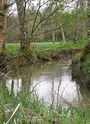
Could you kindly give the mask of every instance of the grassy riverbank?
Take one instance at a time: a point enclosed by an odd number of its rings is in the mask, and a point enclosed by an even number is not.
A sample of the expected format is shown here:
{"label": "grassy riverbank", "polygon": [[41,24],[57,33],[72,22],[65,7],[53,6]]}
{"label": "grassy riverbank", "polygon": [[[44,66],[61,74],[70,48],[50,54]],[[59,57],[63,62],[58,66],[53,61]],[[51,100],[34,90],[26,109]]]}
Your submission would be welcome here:
{"label": "grassy riverbank", "polygon": [[[82,106],[78,105],[74,106],[69,103],[66,101],[69,107],[64,109],[61,105],[55,106],[52,104],[48,104],[48,107],[46,104],[43,100],[44,99],[39,99],[34,90],[30,91],[30,87],[28,86],[23,87],[22,88],[20,92],[16,94],[14,94],[13,90],[14,84],[12,80],[12,84],[11,87],[12,89],[10,93],[10,89],[8,90],[6,86],[5,78],[9,76],[5,74],[4,77],[3,82],[1,79],[0,92],[0,124],[90,124],[90,105],[84,104]],[[34,44],[35,46],[32,45],[32,49],[37,50],[39,54],[38,53],[38,57],[40,57],[45,60],[46,58],[50,60],[51,54],[53,58],[58,54],[64,55],[66,58],[65,54],[70,54],[70,51],[75,51],[76,53],[79,49],[80,51],[84,49],[85,44],[77,43],[78,44],[71,43],[63,44],[65,43],[60,43],[58,42],[54,44],[44,42],[46,43],[40,43]],[[9,53],[14,53],[16,54],[20,47],[19,44],[6,44],[6,52]],[[10,67],[12,63],[10,59]],[[23,81],[22,84],[24,86],[25,84]],[[79,56],[76,57],[79,58]],[[28,81],[27,84],[28,85]]]}
{"label": "grassy riverbank", "polygon": [[85,57],[84,59],[83,52],[81,52],[77,54],[73,57],[72,62],[72,70],[73,78],[79,78],[82,82],[82,84],[83,82],[86,87],[87,85],[87,88],[90,88],[90,54],[85,55]]}
{"label": "grassy riverbank", "polygon": [[56,107],[54,105],[50,104],[47,106],[43,100],[38,98],[38,96],[33,92],[35,91],[24,91],[26,90],[22,88],[22,90],[15,96],[12,90],[10,94],[9,95],[8,91],[3,84],[1,85],[0,86],[0,124],[90,124],[90,110],[89,106],[82,105],[84,106],[80,107],[76,107],[69,104],[70,106],[66,109],[62,108],[60,105]]}
{"label": "grassy riverbank", "polygon": [[[67,42],[66,44],[62,42],[57,42],[53,44],[52,42],[42,42],[38,43],[32,43],[31,46],[32,48],[39,51],[52,50],[57,50],[55,51],[60,50],[61,51],[65,50],[69,51],[67,50],[73,50],[78,49],[82,50],[84,48],[85,44],[86,43],[78,43],[80,42],[76,43],[70,42],[71,43]],[[10,53],[17,52],[19,50],[20,46],[20,44],[18,43],[7,43],[5,49],[6,47],[6,52]]]}
{"label": "grassy riverbank", "polygon": [[[61,42],[54,42],[56,43],[48,42],[41,42],[37,43],[32,43],[30,49],[29,55],[28,56],[29,63],[28,64],[35,62],[36,60],[39,61],[49,61],[62,59],[71,57],[75,54],[83,50],[85,45],[85,43],[81,43],[77,42],[78,43],[68,42],[67,43]],[[15,55],[16,57],[18,52],[19,51],[20,45],[19,43],[7,43],[5,47],[6,48],[6,52],[7,54],[11,54],[11,56],[13,56],[13,59]],[[24,61],[28,59],[22,57],[22,52],[20,55],[21,60],[19,61],[20,63],[18,64],[23,65],[23,63],[21,62],[27,63],[28,61],[25,61],[27,62]],[[9,58],[12,59],[12,57]]]}

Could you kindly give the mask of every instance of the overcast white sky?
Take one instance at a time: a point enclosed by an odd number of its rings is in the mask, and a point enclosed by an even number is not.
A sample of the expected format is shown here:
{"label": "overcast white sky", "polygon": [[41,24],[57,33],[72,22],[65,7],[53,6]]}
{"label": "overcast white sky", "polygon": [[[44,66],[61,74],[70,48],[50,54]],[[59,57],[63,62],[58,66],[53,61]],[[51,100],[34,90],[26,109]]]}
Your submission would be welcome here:
{"label": "overcast white sky", "polygon": [[[73,10],[75,6],[75,2],[73,2],[66,4],[65,12],[66,11],[71,12]],[[12,13],[13,11],[14,15],[17,15],[17,11],[16,4],[15,4],[11,7],[10,7],[9,11],[10,9],[10,13]],[[38,1],[40,1],[40,0],[36,0],[32,1],[32,2],[35,8],[37,8],[37,5]],[[46,0],[41,0],[41,3],[42,1],[42,3],[48,1]],[[41,9],[45,8],[46,4],[41,8]],[[69,0],[68,1],[69,3]]]}
{"label": "overcast white sky", "polygon": [[[17,13],[17,8],[15,3],[14,5],[9,8],[9,12],[12,13],[12,11],[15,16]],[[36,0],[32,1],[32,3],[36,9],[37,7],[37,5],[40,0]],[[48,0],[41,0],[42,5],[43,3],[44,2]],[[30,7],[30,2],[28,7],[27,5],[27,8]],[[42,7],[43,8],[45,8],[46,5]]]}

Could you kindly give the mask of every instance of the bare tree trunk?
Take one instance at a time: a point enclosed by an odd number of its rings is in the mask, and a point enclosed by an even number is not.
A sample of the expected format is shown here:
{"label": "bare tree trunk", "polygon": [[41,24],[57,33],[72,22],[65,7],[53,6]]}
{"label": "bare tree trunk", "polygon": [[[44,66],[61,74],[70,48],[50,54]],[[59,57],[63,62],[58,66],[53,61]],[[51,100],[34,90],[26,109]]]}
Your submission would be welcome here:
{"label": "bare tree trunk", "polygon": [[[81,58],[81,62],[85,62],[86,60],[87,55],[90,54],[90,39],[88,43],[86,46],[85,46],[82,57]],[[90,38],[90,0],[88,0],[88,11],[89,9],[88,18],[88,31],[89,29],[88,34],[88,38]]]}
{"label": "bare tree trunk", "polygon": [[26,4],[24,0],[15,0],[17,5],[18,14],[20,29],[20,44],[21,50],[22,52],[24,48],[25,49],[27,45],[28,35],[28,29],[27,31],[28,27],[27,29],[27,24],[25,16]]}
{"label": "bare tree trunk", "polygon": [[62,39],[66,44],[66,41],[64,31],[62,24],[61,25],[61,31],[62,35]]}
{"label": "bare tree trunk", "polygon": [[57,37],[57,32],[56,35],[56,42],[58,38]]}
{"label": "bare tree trunk", "polygon": [[[82,13],[82,17],[85,12],[85,4],[84,6],[85,2],[84,4],[85,0],[80,0],[80,8],[82,11],[81,15]],[[83,18],[82,23],[82,28],[81,26],[82,30],[82,33],[85,34],[86,34],[86,29],[85,20]]]}
{"label": "bare tree trunk", "polygon": [[53,31],[52,34],[52,40],[54,44],[55,42],[55,31]]}
{"label": "bare tree trunk", "polygon": [[76,12],[78,9],[81,10],[80,13],[78,13],[75,23],[76,23],[75,36],[77,37],[75,38],[76,40],[80,37],[81,33],[83,36],[85,34],[86,35],[87,34],[86,29],[85,19],[82,19],[80,24],[80,20],[78,23],[78,18],[82,18],[85,12],[85,0],[77,0],[76,5]]}
{"label": "bare tree trunk", "polygon": [[5,41],[6,28],[7,24],[7,9],[5,0],[0,0],[0,54],[3,50],[3,45]]}
{"label": "bare tree trunk", "polygon": [[85,20],[83,20],[83,33],[87,35],[86,27]]}
{"label": "bare tree trunk", "polygon": [[84,6],[84,0],[79,0],[80,4],[80,8],[81,8],[85,9],[83,8]]}
{"label": "bare tree trunk", "polygon": [[[78,28],[77,17],[75,21],[76,26],[75,31],[75,38],[77,41],[78,37]],[[76,5],[76,12],[78,10],[79,2],[79,0],[77,0]]]}
{"label": "bare tree trunk", "polygon": [[6,34],[7,18],[7,7],[6,0],[0,0],[0,72],[6,72],[6,66],[5,55],[3,51],[4,51],[5,38]]}
{"label": "bare tree trunk", "polygon": [[90,0],[88,0],[88,13],[89,11],[88,16],[88,26],[87,24],[88,30],[88,36],[90,39]]}

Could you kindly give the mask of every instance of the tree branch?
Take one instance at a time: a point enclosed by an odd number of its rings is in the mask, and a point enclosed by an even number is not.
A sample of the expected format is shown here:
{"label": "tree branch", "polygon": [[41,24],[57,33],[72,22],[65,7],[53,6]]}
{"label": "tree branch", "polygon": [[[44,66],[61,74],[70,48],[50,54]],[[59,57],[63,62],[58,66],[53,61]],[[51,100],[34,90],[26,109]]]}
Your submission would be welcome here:
{"label": "tree branch", "polygon": [[5,4],[5,8],[7,9],[14,4],[16,3],[14,2],[10,4]]}

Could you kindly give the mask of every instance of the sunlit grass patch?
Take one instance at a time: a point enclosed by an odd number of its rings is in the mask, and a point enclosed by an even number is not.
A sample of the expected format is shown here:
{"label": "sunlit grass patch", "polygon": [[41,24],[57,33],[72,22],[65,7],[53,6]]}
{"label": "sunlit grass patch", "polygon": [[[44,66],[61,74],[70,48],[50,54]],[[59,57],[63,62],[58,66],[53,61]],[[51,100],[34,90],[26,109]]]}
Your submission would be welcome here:
{"label": "sunlit grass patch", "polygon": [[85,45],[85,43],[80,44],[82,43],[75,43],[69,42],[71,43],[67,42],[68,43],[60,42],[54,42],[56,43],[48,42],[42,42],[38,43],[34,43],[37,44],[38,48],[43,50],[47,49],[46,50],[50,49],[48,50],[52,50],[56,49],[57,51],[57,49],[62,50],[68,50],[79,49],[83,49]]}
{"label": "sunlit grass patch", "polygon": [[14,53],[18,51],[20,48],[20,44],[18,43],[6,43],[5,48],[6,52],[10,53]]}
{"label": "sunlit grass patch", "polygon": [[[79,43],[67,42],[68,43],[60,42],[54,42],[56,43],[50,42],[40,42],[36,43],[31,43],[34,45],[31,45],[32,49],[36,50],[40,50],[38,51],[43,50],[41,51],[48,50],[57,50],[55,51],[60,50],[62,51],[63,50],[73,50],[78,49],[82,50],[84,48],[85,44],[86,43],[81,43],[77,42]],[[17,52],[20,48],[20,44],[18,43],[7,43],[5,47],[6,48],[6,52],[10,53]],[[35,44],[35,48],[34,46]]]}

